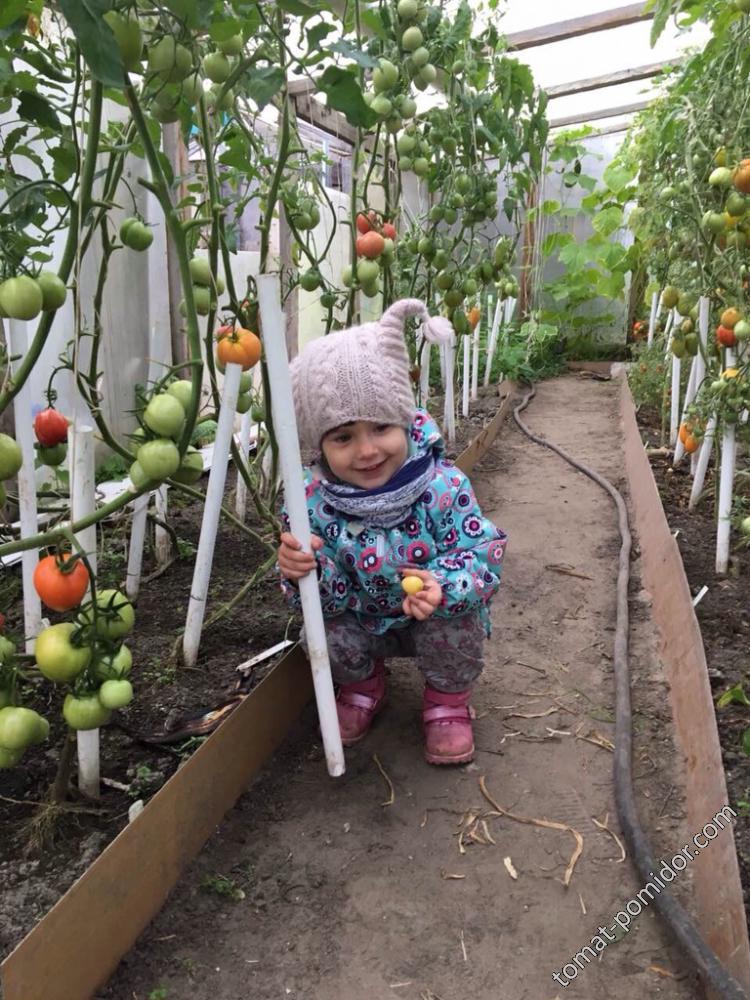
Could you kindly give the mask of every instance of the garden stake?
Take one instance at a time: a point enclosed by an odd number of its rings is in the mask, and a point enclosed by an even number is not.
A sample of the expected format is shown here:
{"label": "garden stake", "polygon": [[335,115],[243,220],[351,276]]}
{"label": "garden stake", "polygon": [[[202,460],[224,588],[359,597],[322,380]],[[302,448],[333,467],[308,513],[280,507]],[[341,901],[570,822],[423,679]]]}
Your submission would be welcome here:
{"label": "garden stake", "polygon": [[210,474],[191,590],[183,643],[183,659],[186,666],[196,666],[210,580],[211,570],[226,478],[229,453],[242,369],[238,363],[228,363],[226,369]]}
{"label": "garden stake", "polygon": [[[96,508],[95,485],[94,428],[76,420],[68,431],[71,508],[71,522],[94,513]],[[78,779],[79,789],[90,798],[98,799],[100,794],[100,772],[99,729],[77,731]],[[92,573],[96,574],[96,524],[92,525],[77,533],[76,538],[85,553]]]}
{"label": "garden stake", "polygon": [[469,414],[470,371],[470,339],[468,335],[463,336],[463,373],[462,396],[462,415],[465,419]]}
{"label": "garden stake", "polygon": [[493,359],[495,351],[503,305],[502,300],[498,297],[495,308],[493,320],[489,338],[485,372],[484,377],[484,386],[487,387],[489,383]]}
{"label": "garden stake", "polygon": [[654,331],[657,317],[662,307],[661,295],[657,292],[652,293],[652,298],[647,343],[649,347],[653,343]]}
{"label": "garden stake", "polygon": [[692,510],[697,504],[702,493],[707,469],[712,450],[717,423],[716,415],[712,415],[707,422],[705,433],[701,446],[697,453],[697,459],[695,467],[694,478],[688,509]]}
{"label": "garden stake", "polygon": [[473,340],[473,353],[471,375],[471,399],[475,401],[478,397],[478,382],[479,360],[479,354],[480,322],[476,326],[472,334]]}
{"label": "garden stake", "polygon": [[[273,389],[271,404],[278,442],[285,501],[292,533],[300,542],[304,551],[310,552],[310,529],[288,361],[278,275],[261,275],[258,279],[258,292],[265,354]],[[317,579],[314,571],[298,581],[316,701],[328,772],[332,777],[344,774],[345,766]]]}
{"label": "garden stake", "polygon": [[[729,562],[733,486],[736,463],[736,446],[735,425],[725,421],[722,441],[720,478],[717,509],[716,564],[716,574],[726,574]],[[735,352],[727,347],[725,357],[725,370],[734,367],[736,363]]]}
{"label": "garden stake", "polygon": [[139,592],[141,576],[143,551],[150,494],[147,492],[136,498],[133,504],[133,512],[130,535],[126,576],[126,595],[132,601],[136,600]]}
{"label": "garden stake", "polygon": [[[35,453],[33,441],[31,382],[25,381],[13,399],[16,438],[23,455],[23,463],[18,473],[19,516],[22,538],[36,535],[38,528],[36,488]],[[39,560],[39,554],[37,548],[23,551],[22,562],[25,650],[33,653],[35,639],[42,628],[41,602],[33,583],[33,575]],[[8,320],[9,353],[18,357],[13,363],[14,376],[20,366],[20,361],[27,352],[26,324],[16,320]]]}
{"label": "garden stake", "polygon": [[[249,450],[252,420],[251,411],[249,410],[242,415],[239,437],[238,449],[243,461],[247,464],[249,456]],[[247,485],[242,475],[238,471],[235,502],[235,512],[238,518],[244,522],[246,517],[247,499]]]}

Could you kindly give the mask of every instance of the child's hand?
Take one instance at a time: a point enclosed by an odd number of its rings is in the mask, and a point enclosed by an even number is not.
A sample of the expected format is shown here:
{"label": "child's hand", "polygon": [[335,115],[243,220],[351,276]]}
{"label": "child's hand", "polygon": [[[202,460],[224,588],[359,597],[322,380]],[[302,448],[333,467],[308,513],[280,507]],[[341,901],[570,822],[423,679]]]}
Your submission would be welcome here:
{"label": "child's hand", "polygon": [[429,571],[404,567],[401,571],[404,577],[408,576],[420,578],[423,584],[423,588],[415,594],[410,594],[406,596],[402,604],[403,614],[421,621],[427,619],[441,603],[443,598],[442,588],[439,582]]}
{"label": "child's hand", "polygon": [[281,534],[278,556],[279,567],[282,574],[288,580],[296,582],[316,568],[316,561],[314,553],[323,546],[323,540],[315,535],[311,535],[311,546],[313,553],[302,552],[301,543],[290,533],[286,532]]}

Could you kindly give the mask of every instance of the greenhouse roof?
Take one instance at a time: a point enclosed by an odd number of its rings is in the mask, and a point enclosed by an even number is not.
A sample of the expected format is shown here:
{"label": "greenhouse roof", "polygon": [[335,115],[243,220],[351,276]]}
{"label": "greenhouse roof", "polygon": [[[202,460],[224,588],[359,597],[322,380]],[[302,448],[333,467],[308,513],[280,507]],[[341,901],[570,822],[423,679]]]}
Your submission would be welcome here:
{"label": "greenhouse roof", "polygon": [[[554,89],[576,81],[612,76],[629,70],[668,64],[679,59],[689,49],[703,46],[711,34],[706,25],[700,23],[680,30],[671,19],[653,49],[650,43],[651,19],[647,18],[602,30],[591,31],[561,40],[534,45],[532,29],[538,29],[579,18],[590,18],[605,21],[607,12],[619,11],[623,16],[611,17],[615,21],[626,21],[638,16],[639,4],[608,5],[599,0],[567,0],[563,5],[557,0],[506,0],[498,26],[511,42],[523,32],[519,57],[530,66],[539,85],[552,91],[548,113],[552,124],[574,118],[582,122],[589,120],[605,130],[628,124],[633,112],[624,112],[604,116],[603,112],[641,104],[659,93],[654,78],[635,79],[607,86],[595,86],[582,92],[554,95]],[[555,34],[539,31],[539,35]]]}

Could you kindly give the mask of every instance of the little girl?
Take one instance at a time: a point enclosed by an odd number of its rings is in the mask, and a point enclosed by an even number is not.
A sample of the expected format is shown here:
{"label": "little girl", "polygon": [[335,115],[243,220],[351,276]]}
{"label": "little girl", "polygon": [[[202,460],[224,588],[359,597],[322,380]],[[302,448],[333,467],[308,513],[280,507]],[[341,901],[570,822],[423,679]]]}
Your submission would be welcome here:
{"label": "little girl", "polygon": [[[386,701],[385,657],[415,657],[425,681],[423,712],[426,760],[433,764],[461,764],[474,759],[470,689],[483,668],[482,646],[490,631],[488,604],[499,585],[506,535],[481,515],[468,478],[443,456],[444,446],[438,427],[426,411],[415,409],[403,324],[408,315],[419,315],[426,338],[445,342],[453,335],[447,319],[430,319],[423,302],[403,299],[390,307],[379,321],[327,335],[308,344],[291,366],[294,400],[301,445],[319,455],[305,475],[313,553],[305,553],[290,532],[285,510],[278,559],[285,596],[298,608],[297,580],[317,568],[332,673],[337,689],[337,710],[343,745],[352,746],[363,738]],[[419,577],[423,589],[406,595],[400,584],[404,576]]]}

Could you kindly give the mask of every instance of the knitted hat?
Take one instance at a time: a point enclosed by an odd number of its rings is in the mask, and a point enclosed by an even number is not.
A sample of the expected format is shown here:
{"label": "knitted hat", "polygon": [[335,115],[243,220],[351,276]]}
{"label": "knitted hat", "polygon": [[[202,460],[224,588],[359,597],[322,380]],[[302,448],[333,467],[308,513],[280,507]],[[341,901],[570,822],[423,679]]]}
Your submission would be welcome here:
{"label": "knitted hat", "polygon": [[333,333],[310,342],[290,365],[294,402],[300,440],[303,448],[318,449],[322,438],[329,431],[345,423],[359,420],[409,426],[416,411],[409,371],[409,359],[404,337],[404,321],[411,315],[420,316],[424,336],[430,341],[449,342],[454,334],[450,322],[442,317],[431,318],[423,302],[405,298],[393,304],[380,320]]}

